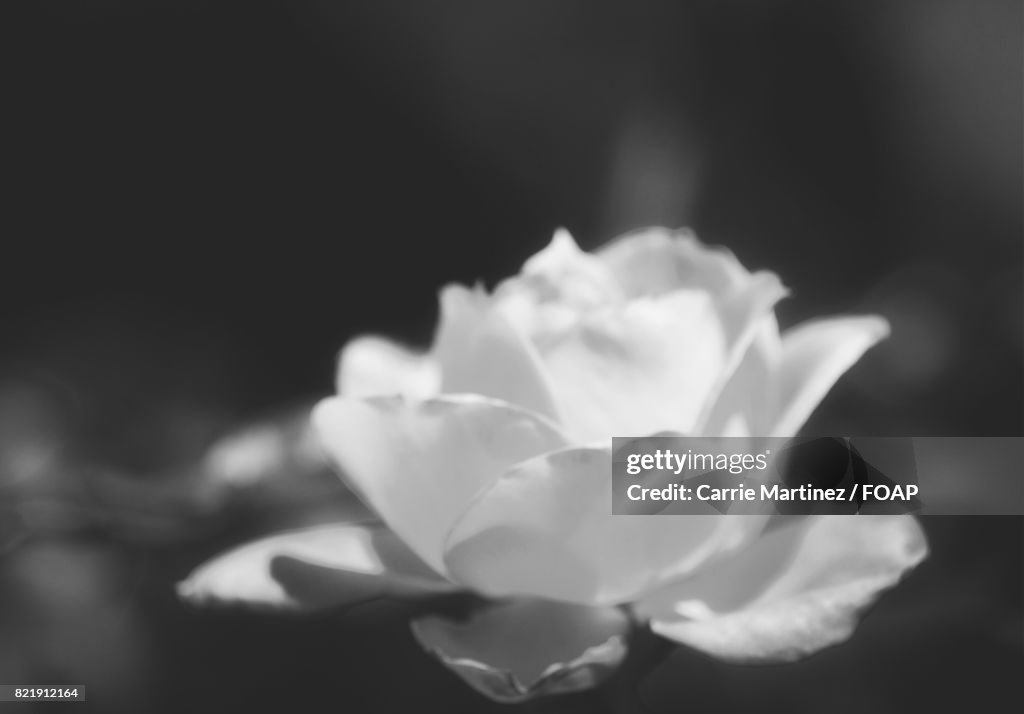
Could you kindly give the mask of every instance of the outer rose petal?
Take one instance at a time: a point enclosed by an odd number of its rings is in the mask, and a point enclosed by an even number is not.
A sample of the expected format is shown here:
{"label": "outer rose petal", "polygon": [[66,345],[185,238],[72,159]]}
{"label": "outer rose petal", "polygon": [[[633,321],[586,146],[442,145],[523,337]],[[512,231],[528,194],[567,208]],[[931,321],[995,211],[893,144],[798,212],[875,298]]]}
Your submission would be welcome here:
{"label": "outer rose petal", "polygon": [[927,545],[919,524],[910,516],[822,516],[796,519],[766,535],[735,556],[689,578],[655,590],[635,606],[638,615],[652,618],[651,627],[658,634],[728,660],[742,662],[790,661],[846,639],[852,633],[860,612],[927,555]]}
{"label": "outer rose petal", "polygon": [[513,702],[540,695],[572,692],[592,687],[618,666],[626,652],[625,638],[629,628],[628,618],[619,610],[581,607],[535,600],[518,600],[494,605],[475,613],[466,622],[455,622],[438,616],[424,617],[413,622],[413,632],[422,645],[478,691],[498,701]]}
{"label": "outer rose petal", "polygon": [[448,395],[421,402],[410,402],[398,397],[363,401],[334,398],[322,401],[314,410],[313,420],[328,453],[339,467],[350,485],[423,560],[443,574],[443,541],[450,528],[476,494],[493,482],[508,466],[523,459],[561,447],[566,443],[555,427],[537,415],[501,401],[475,395]]}
{"label": "outer rose petal", "polygon": [[455,586],[436,575],[392,533],[381,525],[322,526],[280,534],[245,544],[202,565],[178,586],[179,595],[196,603],[242,604],[257,607],[292,609],[306,609],[340,605],[386,594],[406,596],[452,590]]}
{"label": "outer rose petal", "polygon": [[611,269],[628,297],[666,294],[680,289],[703,290],[717,297],[723,296],[741,287],[751,276],[728,249],[703,245],[690,230],[672,230],[656,227],[638,230],[624,235],[600,249],[596,254]]}
{"label": "outer rose petal", "polygon": [[433,349],[442,373],[442,392],[447,393],[474,393],[502,399],[551,418],[557,418],[557,411],[536,351],[524,334],[497,311],[486,294],[457,285],[449,285],[441,291],[441,319]]}
{"label": "outer rose petal", "polygon": [[589,605],[613,605],[634,599],[668,574],[693,569],[721,547],[726,517],[715,515],[681,517],[611,515],[611,455],[609,449],[575,448],[536,457],[511,468],[470,506],[453,528],[447,542],[446,564],[453,578],[488,596],[534,596]]}
{"label": "outer rose petal", "polygon": [[792,436],[797,432],[839,378],[870,348],[889,334],[889,325],[885,319],[877,316],[864,316],[814,320],[803,323],[785,332],[782,338],[782,361],[778,379],[780,383],[779,413],[771,434],[777,436]]}
{"label": "outer rose petal", "polygon": [[785,292],[775,275],[763,273],[754,276],[746,287],[718,302],[705,292],[678,291],[658,298],[640,298],[620,308],[599,311],[585,318],[578,327],[542,353],[566,428],[580,441],[607,439],[614,435],[633,436],[669,430],[691,433],[703,418],[748,347],[760,323]]}
{"label": "outer rose petal", "polygon": [[355,338],[347,343],[339,355],[336,379],[336,391],[343,396],[356,398],[380,395],[402,394],[412,397],[427,397],[438,393],[440,385],[440,370],[430,356],[414,352],[386,338],[368,335]]}

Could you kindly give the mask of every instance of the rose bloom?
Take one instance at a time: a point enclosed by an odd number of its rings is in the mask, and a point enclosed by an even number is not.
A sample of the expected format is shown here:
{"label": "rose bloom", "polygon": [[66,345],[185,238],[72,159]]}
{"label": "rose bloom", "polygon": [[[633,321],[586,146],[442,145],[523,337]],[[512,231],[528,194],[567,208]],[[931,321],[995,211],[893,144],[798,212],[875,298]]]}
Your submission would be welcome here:
{"label": "rose bloom", "polygon": [[731,662],[768,662],[793,660],[850,637],[859,613],[927,554],[921,527],[911,515],[786,517],[771,523],[752,515],[611,515],[611,437],[663,434],[757,438],[794,435],[838,378],[889,330],[880,316],[851,316],[809,321],[780,334],[773,307],[787,292],[773,272],[748,272],[729,251],[705,246],[688,232],[648,229],[624,236],[592,254],[582,252],[565,230],[494,291],[450,285],[440,293],[440,323],[430,352],[421,355],[378,336],[352,340],[340,354],[336,396],[323,400],[313,411],[312,424],[331,463],[380,520],[313,527],[249,543],[198,568],[179,588],[192,602],[222,602],[295,609],[331,607],[384,595],[414,598],[466,591],[487,599],[461,620],[430,613],[411,622],[422,645],[476,689],[502,702],[592,687],[623,660],[631,628],[640,627]]}

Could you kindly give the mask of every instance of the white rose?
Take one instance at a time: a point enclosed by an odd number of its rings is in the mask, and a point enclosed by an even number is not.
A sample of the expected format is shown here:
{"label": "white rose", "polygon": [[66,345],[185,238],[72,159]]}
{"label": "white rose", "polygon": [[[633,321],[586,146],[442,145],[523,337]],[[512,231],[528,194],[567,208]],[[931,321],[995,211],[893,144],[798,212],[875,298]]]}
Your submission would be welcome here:
{"label": "white rose", "polygon": [[668,431],[689,435],[762,437],[794,435],[838,378],[889,330],[882,317],[845,317],[813,321],[779,334],[773,307],[786,291],[772,272],[748,272],[729,251],[707,248],[688,233],[649,229],[625,236],[592,255],[582,252],[564,231],[493,292],[450,285],[442,290],[440,326],[429,354],[417,354],[379,337],[359,337],[344,348],[339,362],[338,396],[320,402],[312,417],[325,449],[349,485],[379,516],[380,522],[327,526],[279,535],[241,547],[199,568],[179,589],[188,599],[298,608],[333,606],[380,595],[421,596],[468,590],[492,600],[461,622],[430,614],[412,622],[419,641],[477,689],[501,701],[591,686],[617,665],[625,653],[626,633],[635,625],[730,661],[792,660],[849,637],[859,612],[927,554],[919,524],[910,516],[794,518],[766,532],[757,516],[611,516],[610,438]]}

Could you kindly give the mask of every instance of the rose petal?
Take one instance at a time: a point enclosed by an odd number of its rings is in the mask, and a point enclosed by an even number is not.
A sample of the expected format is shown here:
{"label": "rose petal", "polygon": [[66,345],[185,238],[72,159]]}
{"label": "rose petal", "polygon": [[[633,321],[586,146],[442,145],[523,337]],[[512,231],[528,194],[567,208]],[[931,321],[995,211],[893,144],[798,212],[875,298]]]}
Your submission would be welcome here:
{"label": "rose petal", "polygon": [[629,620],[620,610],[581,607],[535,600],[520,600],[490,606],[473,614],[463,623],[436,616],[420,618],[412,623],[413,632],[423,646],[474,688],[490,698],[503,702],[516,702],[536,696],[571,692],[593,687],[614,670],[625,656]]}
{"label": "rose petal", "polygon": [[258,607],[286,609],[314,609],[345,604],[385,594],[409,596],[453,590],[455,586],[438,576],[385,527],[373,524],[347,525],[317,527],[275,535],[246,544],[219,556],[199,567],[177,586],[180,596],[196,604],[240,604]]}
{"label": "rose petal", "polygon": [[336,390],[341,395],[356,398],[379,395],[403,394],[412,397],[427,397],[438,393],[440,385],[440,372],[438,366],[430,356],[412,351],[386,338],[368,335],[352,339],[342,350],[339,356],[336,380]]}
{"label": "rose petal", "polygon": [[493,482],[508,466],[523,459],[563,446],[565,442],[554,426],[538,415],[503,402],[478,395],[448,395],[420,402],[392,398],[361,401],[336,398],[324,400],[315,409],[312,417],[327,451],[344,474],[349,484],[420,557],[440,572],[444,572],[442,546],[447,532],[476,494]]}
{"label": "rose petal", "polygon": [[778,398],[776,379],[781,349],[778,325],[774,315],[767,315],[762,321],[751,344],[737,367],[715,400],[705,423],[697,431],[703,436],[762,437],[770,433],[777,410],[776,402]]}
{"label": "rose petal", "polygon": [[775,436],[791,436],[796,434],[813,411],[840,377],[870,348],[889,334],[889,327],[886,319],[876,316],[861,316],[808,321],[785,332],[782,338],[779,405],[780,410],[771,434]]}
{"label": "rose petal", "polygon": [[542,300],[552,298],[573,304],[591,306],[604,303],[615,293],[614,277],[600,259],[581,250],[567,229],[561,228],[555,232],[549,245],[524,263],[519,276],[541,293],[537,296]]}
{"label": "rose petal", "polygon": [[544,350],[542,355],[566,428],[577,440],[586,442],[620,436],[635,436],[669,430],[691,433],[696,425],[706,419],[707,412],[752,341],[761,320],[786,292],[774,274],[762,273],[751,278],[749,285],[723,301],[714,301],[706,291],[679,291],[657,298],[639,298],[622,307],[592,313],[562,339]]}
{"label": "rose petal", "polygon": [[[627,234],[599,250],[598,255],[612,270],[629,296],[662,295],[683,289],[705,291],[715,300],[728,305],[735,295],[749,288],[752,281],[762,280],[762,274],[751,274],[727,248],[702,244],[691,231],[650,227]],[[736,436],[763,435],[770,424],[763,423],[768,414],[774,414],[774,378],[778,356],[778,328],[773,314],[769,313],[741,332],[723,368],[720,381],[712,391],[696,433],[713,436]]]}
{"label": "rose petal", "polygon": [[682,289],[703,290],[717,297],[724,296],[743,286],[750,278],[750,274],[727,248],[703,245],[689,229],[673,230],[657,227],[638,230],[624,235],[600,249],[596,255],[611,269],[628,297],[660,295]]}
{"label": "rose petal", "polygon": [[591,605],[612,605],[632,600],[668,574],[691,570],[726,543],[722,540],[728,517],[709,515],[679,517],[611,515],[611,455],[609,449],[575,448],[539,456],[514,466],[477,499],[455,525],[447,541],[446,565],[453,579],[489,596],[532,596]]}
{"label": "rose petal", "polygon": [[502,282],[495,291],[495,301],[504,316],[519,327],[534,340],[540,342],[569,328],[587,311],[603,306],[622,302],[624,296],[615,277],[602,260],[581,250],[566,229],[558,229],[548,246],[527,260],[519,274]]}
{"label": "rose petal", "polygon": [[447,393],[473,393],[498,398],[523,407],[550,418],[557,419],[557,410],[536,351],[527,338],[494,308],[489,297],[480,290],[473,291],[459,285],[451,285],[441,291],[441,319],[433,350],[442,372],[442,392]]}
{"label": "rose petal", "polygon": [[654,632],[727,660],[741,662],[790,661],[847,639],[855,627],[859,615],[882,591],[896,584],[901,577],[927,555],[927,544],[918,523],[911,516],[820,516],[796,519],[770,532],[737,555],[689,578],[658,588],[636,605],[637,615],[650,618]]}

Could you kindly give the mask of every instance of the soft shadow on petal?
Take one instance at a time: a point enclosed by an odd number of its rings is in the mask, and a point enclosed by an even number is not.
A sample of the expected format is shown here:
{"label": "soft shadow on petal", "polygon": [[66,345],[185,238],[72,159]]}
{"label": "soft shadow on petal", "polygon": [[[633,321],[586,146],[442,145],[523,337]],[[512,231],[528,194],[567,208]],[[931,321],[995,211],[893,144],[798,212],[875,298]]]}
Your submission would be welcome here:
{"label": "soft shadow on petal", "polygon": [[[763,318],[754,338],[739,364],[714,401],[705,423],[698,428],[698,433],[703,436],[722,437],[761,437],[769,434],[777,412],[778,388],[775,377],[778,371],[781,348],[778,324],[774,314]],[[751,445],[751,451],[757,450]]]}
{"label": "soft shadow on petal", "polygon": [[313,419],[327,451],[346,478],[347,482],[419,556],[439,572],[443,572],[443,539],[471,500],[515,462],[565,446],[565,439],[550,422],[533,413],[498,400],[476,395],[448,395],[420,402],[394,397],[361,401],[338,398],[324,400],[314,410]]}
{"label": "soft shadow on petal", "polygon": [[700,419],[701,424],[707,423],[709,417],[728,382],[742,363],[751,346],[767,327],[770,341],[772,327],[777,324],[774,315],[775,304],[788,295],[788,291],[775,274],[770,272],[759,272],[752,275],[745,286],[720,300],[716,305],[723,325],[728,347],[721,370],[711,389],[710,398],[706,403]]}
{"label": "soft shadow on petal", "polygon": [[862,611],[928,555],[927,543],[918,522],[911,516],[817,516],[804,518],[792,517],[787,524],[770,531],[741,553],[691,577],[658,588],[634,606],[639,617],[650,618],[654,632],[726,660],[750,663],[794,660],[849,638]]}
{"label": "soft shadow on petal", "polygon": [[544,350],[542,355],[566,427],[578,440],[589,441],[619,436],[636,436],[667,430],[690,433],[706,415],[753,339],[760,322],[786,292],[774,275],[763,273],[753,277],[745,288],[719,302],[703,291],[677,291],[660,297],[636,299],[623,307],[594,312],[561,339]]}
{"label": "soft shadow on petal", "polygon": [[792,436],[796,434],[813,411],[840,377],[869,349],[889,334],[889,325],[885,319],[877,316],[853,316],[808,321],[785,332],[782,338],[782,353],[779,377],[779,414],[770,433],[775,436]]}
{"label": "soft shadow on petal", "polygon": [[558,414],[544,371],[535,349],[525,334],[504,317],[494,306],[491,300],[481,289],[471,290],[459,285],[449,285],[440,292],[441,316],[432,352],[441,368],[442,378],[441,390],[445,393],[476,393],[504,400],[557,420]]}
{"label": "soft shadow on petal", "polygon": [[341,395],[349,397],[365,397],[379,395],[401,394],[412,397],[428,397],[438,393],[440,386],[440,369],[430,355],[418,353],[386,338],[370,335],[355,338],[347,343],[339,354],[336,378],[336,390]]}
{"label": "soft shadow on petal", "polygon": [[668,572],[691,571],[720,548],[727,516],[685,516],[611,515],[611,455],[609,449],[573,448],[537,457],[514,466],[468,508],[447,539],[446,564],[453,579],[489,596],[535,596],[583,604],[610,605],[630,601],[651,587]]}
{"label": "soft shadow on petal", "polygon": [[240,546],[202,565],[178,585],[178,595],[196,604],[240,604],[259,608],[295,610],[316,609],[347,604],[387,594],[407,596],[451,591],[456,587],[439,576],[406,547],[396,536],[381,525],[348,524],[312,528],[275,535]]}
{"label": "soft shadow on petal", "polygon": [[626,654],[626,639],[630,625],[627,617],[618,609],[581,607],[535,600],[518,600],[493,605],[477,611],[461,622],[438,616],[423,617],[412,622],[413,632],[423,647],[484,695],[501,702],[517,702],[536,696],[574,692],[595,686],[616,669]]}
{"label": "soft shadow on petal", "polygon": [[706,291],[716,297],[724,296],[741,287],[750,277],[750,273],[741,265],[732,252],[723,247],[703,245],[691,231],[686,229],[675,230],[659,227],[650,227],[625,234],[600,249],[596,254],[611,270],[629,297],[665,294],[680,289],[693,289]]}

